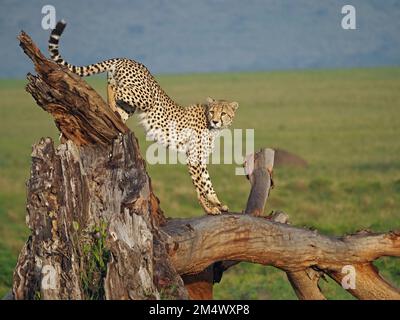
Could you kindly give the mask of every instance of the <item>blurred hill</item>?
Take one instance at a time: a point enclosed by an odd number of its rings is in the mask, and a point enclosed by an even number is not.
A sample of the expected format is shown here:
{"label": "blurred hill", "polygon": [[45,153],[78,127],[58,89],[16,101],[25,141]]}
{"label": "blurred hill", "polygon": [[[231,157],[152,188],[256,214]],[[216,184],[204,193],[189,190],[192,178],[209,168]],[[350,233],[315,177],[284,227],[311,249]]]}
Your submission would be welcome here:
{"label": "blurred hill", "polygon": [[[136,0],[42,1],[16,1],[0,0],[0,38],[1,42],[0,57],[0,77],[23,77],[30,67],[18,46],[16,36],[22,28],[45,50],[49,31],[41,29],[42,5],[53,4],[57,11],[57,19],[64,18],[68,23],[61,45],[63,56],[73,64],[85,64],[112,57],[128,57],[143,62],[155,73],[169,73],[247,71],[279,69],[351,67],[391,65],[400,65],[400,0],[354,0],[350,2],[341,0],[258,0],[240,1],[205,0],[197,1],[173,0],[169,1],[156,0],[142,1]],[[349,2],[357,9],[357,30],[342,30],[341,25],[341,7]]]}

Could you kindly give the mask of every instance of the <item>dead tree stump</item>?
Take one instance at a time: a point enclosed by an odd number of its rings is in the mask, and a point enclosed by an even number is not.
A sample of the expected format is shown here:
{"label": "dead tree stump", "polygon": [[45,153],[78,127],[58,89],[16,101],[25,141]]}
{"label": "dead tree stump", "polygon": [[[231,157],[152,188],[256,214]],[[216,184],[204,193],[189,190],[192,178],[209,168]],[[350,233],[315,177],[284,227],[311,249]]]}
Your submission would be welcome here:
{"label": "dead tree stump", "polygon": [[51,139],[45,138],[33,146],[31,174],[27,186],[27,224],[32,232],[19,256],[15,270],[11,297],[15,299],[169,299],[212,298],[213,283],[219,280],[225,270],[241,261],[272,265],[285,271],[299,299],[325,299],[318,286],[319,275],[326,274],[340,283],[343,276],[342,267],[350,265],[356,270],[356,287],[348,290],[356,297],[362,299],[400,299],[400,292],[381,277],[371,263],[382,256],[400,256],[400,231],[378,234],[363,232],[342,237],[328,237],[308,229],[287,225],[287,215],[277,212],[267,218],[262,214],[272,185],[273,150],[265,149],[254,155],[254,160],[246,163],[252,188],[244,214],[227,214],[187,219],[166,219],[153,192],[150,179],[136,139],[119,117],[87,83],[63,67],[45,58],[26,33],[21,32],[19,39],[22,48],[34,64],[37,75],[28,75],[27,91],[33,96],[39,106],[51,114],[62,136],[62,143],[56,147]]}
{"label": "dead tree stump", "polygon": [[153,193],[150,179],[146,171],[145,162],[141,156],[136,138],[96,92],[81,79],[53,62],[46,59],[25,33],[20,33],[21,46],[34,63],[37,75],[28,75],[27,90],[44,110],[52,114],[65,142],[56,148],[50,138],[43,139],[33,147],[31,176],[28,182],[27,222],[32,233],[21,253],[14,274],[13,294],[16,299],[151,299],[170,298],[183,299],[188,297],[182,281],[169,261],[160,227],[166,220],[159,206],[159,201]]}

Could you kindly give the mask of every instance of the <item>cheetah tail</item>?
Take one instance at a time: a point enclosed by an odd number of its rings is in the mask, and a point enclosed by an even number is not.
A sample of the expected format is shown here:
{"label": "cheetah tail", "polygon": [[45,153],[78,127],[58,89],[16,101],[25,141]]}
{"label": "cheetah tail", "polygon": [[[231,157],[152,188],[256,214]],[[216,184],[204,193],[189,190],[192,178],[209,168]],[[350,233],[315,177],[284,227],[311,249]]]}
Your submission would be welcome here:
{"label": "cheetah tail", "polygon": [[52,59],[59,64],[66,66],[69,70],[78,75],[83,76],[89,76],[95,74],[104,72],[110,69],[114,64],[117,59],[111,59],[107,60],[97,63],[85,66],[76,66],[69,63],[62,58],[59,52],[59,41],[60,37],[66,27],[66,23],[63,19],[56,24],[56,27],[52,31],[49,40],[48,45],[48,49],[50,53]]}

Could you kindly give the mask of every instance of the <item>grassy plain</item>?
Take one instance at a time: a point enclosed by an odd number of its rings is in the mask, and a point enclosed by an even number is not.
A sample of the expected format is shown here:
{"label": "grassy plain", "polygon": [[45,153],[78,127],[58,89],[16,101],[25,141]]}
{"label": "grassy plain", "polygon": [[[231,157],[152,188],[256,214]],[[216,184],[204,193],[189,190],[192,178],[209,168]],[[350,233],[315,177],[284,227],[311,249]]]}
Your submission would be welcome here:
{"label": "grassy plain", "polygon": [[[157,77],[170,96],[183,105],[203,101],[208,96],[238,101],[240,105],[233,128],[254,128],[256,149],[266,146],[283,148],[303,157],[309,164],[308,168],[282,167],[275,170],[276,188],[272,191],[267,210],[280,209],[288,213],[293,225],[314,227],[327,234],[339,235],[366,228],[382,232],[400,227],[400,68],[376,68],[366,69],[302,71],[177,75],[165,75]],[[25,182],[29,176],[31,146],[43,136],[51,136],[58,144],[58,134],[50,116],[36,106],[34,101],[24,90],[25,80],[0,80],[0,297],[9,289],[13,270],[19,252],[28,234],[25,224]],[[236,299],[294,299],[295,295],[282,271],[270,267],[241,263],[225,274],[220,284],[216,285],[215,298]],[[195,193],[184,165],[148,165],[154,188],[167,215],[171,217],[188,217],[202,214],[196,199]],[[217,192],[233,211],[243,210],[250,186],[244,177],[235,175],[235,165],[210,165],[211,175]],[[383,275],[400,287],[400,260],[385,258],[377,262]],[[321,282],[321,286],[328,299],[347,299],[351,296],[329,280]],[[145,141],[143,130],[135,118],[128,121],[138,137],[144,154],[150,143]],[[104,96],[105,87],[103,78],[93,78],[88,81]]]}

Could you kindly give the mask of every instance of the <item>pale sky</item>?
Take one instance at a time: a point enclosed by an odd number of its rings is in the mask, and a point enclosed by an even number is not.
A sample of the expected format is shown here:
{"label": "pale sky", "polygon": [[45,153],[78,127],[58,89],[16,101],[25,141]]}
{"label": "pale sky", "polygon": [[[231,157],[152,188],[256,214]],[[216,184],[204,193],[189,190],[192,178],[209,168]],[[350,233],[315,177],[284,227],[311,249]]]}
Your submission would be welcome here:
{"label": "pale sky", "polygon": [[[235,71],[253,71],[306,68],[338,68],[400,65],[400,0],[323,0],[198,0],[194,1],[176,0],[120,0],[112,1],[106,0],[74,1],[48,0],[44,1],[0,0],[1,7],[0,14],[0,78],[14,77],[21,78],[32,68],[19,47],[16,36],[23,28],[46,53],[49,31],[41,27],[43,5],[50,4],[55,7],[57,20],[64,18],[68,23],[60,43],[62,56],[71,63],[79,65],[91,63],[114,57],[126,57],[142,62],[154,73],[222,72]],[[356,30],[343,30],[341,26],[342,15],[341,10],[344,4],[352,4],[356,9]]]}

